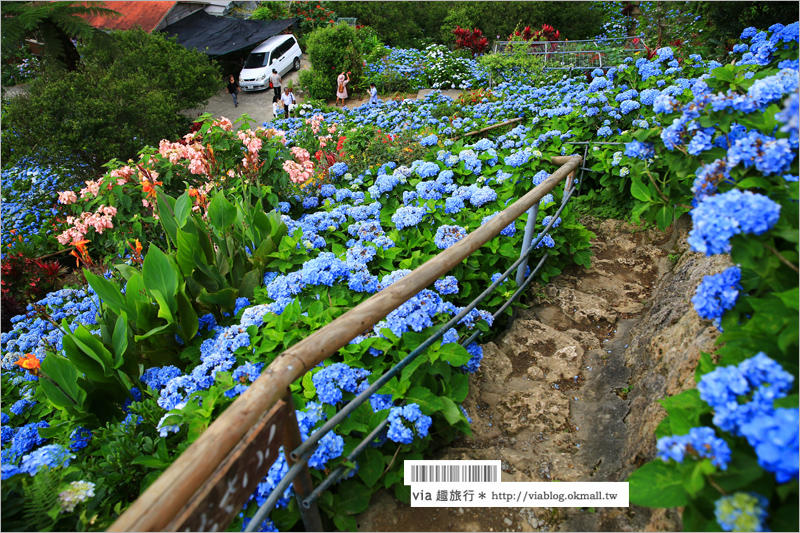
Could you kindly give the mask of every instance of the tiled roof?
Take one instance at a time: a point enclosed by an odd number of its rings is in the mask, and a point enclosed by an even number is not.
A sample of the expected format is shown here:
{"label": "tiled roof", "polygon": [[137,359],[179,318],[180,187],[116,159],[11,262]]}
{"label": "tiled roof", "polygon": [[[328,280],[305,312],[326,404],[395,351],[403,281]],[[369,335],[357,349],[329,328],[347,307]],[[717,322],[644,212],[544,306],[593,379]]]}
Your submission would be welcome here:
{"label": "tiled roof", "polygon": [[126,30],[139,26],[148,33],[152,32],[175,6],[178,2],[172,1],[115,1],[113,2],[106,2],[104,6],[120,13],[120,17],[112,18],[101,16],[83,16],[92,26],[103,29]]}

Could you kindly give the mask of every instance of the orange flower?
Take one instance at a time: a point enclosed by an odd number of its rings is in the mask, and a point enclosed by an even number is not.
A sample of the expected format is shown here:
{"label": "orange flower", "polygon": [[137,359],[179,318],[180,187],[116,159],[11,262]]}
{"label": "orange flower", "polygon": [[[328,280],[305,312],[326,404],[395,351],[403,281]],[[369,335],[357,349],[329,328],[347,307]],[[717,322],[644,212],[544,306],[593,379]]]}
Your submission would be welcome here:
{"label": "orange flower", "polygon": [[190,197],[196,197],[199,195],[199,191],[197,189],[193,188],[189,188],[188,193]]}
{"label": "orange flower", "polygon": [[80,266],[81,260],[85,266],[92,266],[92,261],[87,250],[86,249],[85,244],[92,241],[86,239],[78,241],[72,242],[71,245],[75,246],[76,250],[74,250],[69,254],[76,257],[76,265]]}
{"label": "orange flower", "polygon": [[40,367],[40,361],[35,355],[31,353],[27,353],[17,361],[13,363],[27,370],[34,375],[38,375]]}

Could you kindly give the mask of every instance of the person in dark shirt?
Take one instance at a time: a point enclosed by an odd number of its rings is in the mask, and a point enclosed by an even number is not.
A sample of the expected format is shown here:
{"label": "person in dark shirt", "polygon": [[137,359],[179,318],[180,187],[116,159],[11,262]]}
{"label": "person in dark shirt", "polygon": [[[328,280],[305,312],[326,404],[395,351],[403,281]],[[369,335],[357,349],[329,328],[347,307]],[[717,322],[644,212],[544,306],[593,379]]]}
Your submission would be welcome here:
{"label": "person in dark shirt", "polygon": [[239,84],[235,79],[233,75],[230,75],[230,80],[227,86],[227,92],[232,95],[233,100],[235,107],[238,107],[238,102],[237,97],[239,90]]}

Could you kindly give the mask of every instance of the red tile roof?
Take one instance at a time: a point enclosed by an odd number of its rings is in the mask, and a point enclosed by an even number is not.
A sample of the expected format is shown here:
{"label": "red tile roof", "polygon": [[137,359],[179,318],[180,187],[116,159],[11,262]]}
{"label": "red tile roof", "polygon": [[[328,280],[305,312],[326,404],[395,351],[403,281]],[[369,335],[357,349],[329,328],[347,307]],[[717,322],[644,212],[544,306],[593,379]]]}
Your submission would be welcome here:
{"label": "red tile roof", "polygon": [[127,30],[139,26],[148,33],[152,32],[173,8],[178,3],[174,1],[114,1],[105,3],[104,7],[120,12],[121,16],[114,18],[110,18],[102,16],[84,16],[92,26],[103,29],[118,30]]}

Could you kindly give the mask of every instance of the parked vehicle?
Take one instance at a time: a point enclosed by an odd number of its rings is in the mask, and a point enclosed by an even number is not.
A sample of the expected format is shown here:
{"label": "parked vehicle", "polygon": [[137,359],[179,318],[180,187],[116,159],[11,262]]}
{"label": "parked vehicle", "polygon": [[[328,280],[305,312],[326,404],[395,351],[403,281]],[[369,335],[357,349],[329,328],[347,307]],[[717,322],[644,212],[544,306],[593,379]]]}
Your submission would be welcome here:
{"label": "parked vehicle", "polygon": [[245,91],[253,91],[267,89],[269,85],[269,76],[273,68],[281,75],[291,70],[299,70],[302,53],[297,41],[293,35],[278,35],[266,40],[257,46],[249,55],[240,73],[239,80],[240,88]]}

